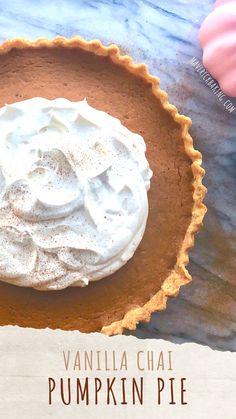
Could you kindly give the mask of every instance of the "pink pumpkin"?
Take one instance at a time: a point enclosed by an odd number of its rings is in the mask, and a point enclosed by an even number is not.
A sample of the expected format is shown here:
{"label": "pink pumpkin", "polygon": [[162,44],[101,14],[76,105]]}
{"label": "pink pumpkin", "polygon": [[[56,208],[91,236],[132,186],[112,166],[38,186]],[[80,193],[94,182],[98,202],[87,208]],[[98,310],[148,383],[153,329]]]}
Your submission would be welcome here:
{"label": "pink pumpkin", "polygon": [[205,67],[214,78],[218,81],[221,88],[228,96],[236,97],[236,0],[216,0],[215,9],[210,13],[204,21],[201,27],[199,36],[201,45],[203,49],[203,63]]}

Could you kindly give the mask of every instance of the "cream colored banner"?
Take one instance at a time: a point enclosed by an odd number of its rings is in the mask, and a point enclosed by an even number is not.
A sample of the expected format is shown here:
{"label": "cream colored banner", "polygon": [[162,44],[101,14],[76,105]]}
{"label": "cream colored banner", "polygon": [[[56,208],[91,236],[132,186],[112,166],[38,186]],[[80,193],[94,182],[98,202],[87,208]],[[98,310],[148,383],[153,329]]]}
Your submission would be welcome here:
{"label": "cream colored banner", "polygon": [[134,418],[139,419],[166,419],[170,418],[181,419],[236,419],[236,353],[224,353],[194,344],[174,344],[160,340],[140,340],[133,337],[122,336],[109,338],[99,334],[83,334],[76,332],[26,329],[14,327],[2,327],[0,331],[0,419],[44,419],[48,418],[65,419],[91,419],[95,418],[110,419]]}

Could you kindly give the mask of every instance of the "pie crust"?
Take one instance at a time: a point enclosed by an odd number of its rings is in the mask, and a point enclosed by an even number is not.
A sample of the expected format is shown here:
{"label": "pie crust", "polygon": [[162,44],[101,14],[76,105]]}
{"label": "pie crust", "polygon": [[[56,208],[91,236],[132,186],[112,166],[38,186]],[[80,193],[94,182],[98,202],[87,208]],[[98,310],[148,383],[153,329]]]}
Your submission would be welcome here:
{"label": "pie crust", "polygon": [[148,322],[152,313],[166,308],[167,299],[177,295],[181,286],[191,282],[191,277],[186,268],[189,260],[188,251],[193,246],[195,234],[201,226],[206,209],[203,200],[206,190],[202,183],[204,172],[201,153],[194,149],[192,139],[189,133],[191,119],[178,113],[177,108],[169,103],[167,93],[159,88],[159,79],[149,74],[145,64],[135,64],[128,55],[122,55],[116,45],[105,46],[98,40],[86,41],[78,36],[68,40],[59,36],[53,40],[41,39],[32,42],[21,39],[8,40],[0,46],[0,85],[1,93],[0,106],[36,96],[42,96],[51,99],[58,97],[65,97],[71,100],[80,100],[87,96],[88,103],[119,118],[124,125],[143,136],[147,145],[147,156],[154,175],[149,194],[150,208],[148,225],[141,244],[132,259],[121,269],[110,277],[91,284],[84,289],[71,288],[66,290],[54,292],[40,292],[35,290],[13,286],[0,282],[0,325],[15,324],[20,326],[42,328],[46,327],[70,330],[76,329],[86,332],[100,331],[108,336],[122,333],[124,329],[134,330],[138,322]]}

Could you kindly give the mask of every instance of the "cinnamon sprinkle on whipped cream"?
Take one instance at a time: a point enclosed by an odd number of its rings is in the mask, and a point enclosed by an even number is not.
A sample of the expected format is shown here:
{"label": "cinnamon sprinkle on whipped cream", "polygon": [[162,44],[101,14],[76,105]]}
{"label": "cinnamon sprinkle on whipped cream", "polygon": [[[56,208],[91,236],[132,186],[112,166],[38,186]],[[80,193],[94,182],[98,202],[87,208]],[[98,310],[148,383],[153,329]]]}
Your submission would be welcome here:
{"label": "cinnamon sprinkle on whipped cream", "polygon": [[119,120],[88,105],[87,101],[74,102],[64,99],[49,100],[42,98],[33,98],[0,108],[0,260],[0,280],[20,286],[31,287],[41,290],[57,290],[72,286],[82,287],[88,285],[89,281],[95,281],[110,275],[119,269],[132,257],[144,234],[148,212],[147,192],[149,188],[152,172],[145,156],[146,147],[143,138],[124,127]]}

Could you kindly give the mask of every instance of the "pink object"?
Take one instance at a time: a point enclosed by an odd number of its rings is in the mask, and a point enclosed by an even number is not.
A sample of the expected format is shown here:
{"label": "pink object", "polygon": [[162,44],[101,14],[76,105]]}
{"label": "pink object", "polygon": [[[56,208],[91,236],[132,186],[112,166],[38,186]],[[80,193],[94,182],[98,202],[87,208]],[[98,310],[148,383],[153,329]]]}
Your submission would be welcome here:
{"label": "pink object", "polygon": [[215,8],[207,17],[202,24],[199,35],[200,43],[203,50],[203,63],[205,67],[214,78],[218,81],[221,88],[228,96],[236,97],[236,0],[217,0],[215,4]]}
{"label": "pink object", "polygon": [[216,2],[214,6],[215,8],[220,5],[231,2],[234,2],[236,0],[216,0]]}

